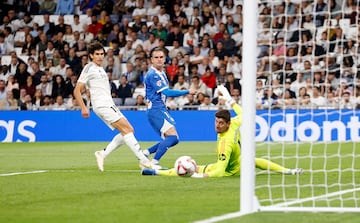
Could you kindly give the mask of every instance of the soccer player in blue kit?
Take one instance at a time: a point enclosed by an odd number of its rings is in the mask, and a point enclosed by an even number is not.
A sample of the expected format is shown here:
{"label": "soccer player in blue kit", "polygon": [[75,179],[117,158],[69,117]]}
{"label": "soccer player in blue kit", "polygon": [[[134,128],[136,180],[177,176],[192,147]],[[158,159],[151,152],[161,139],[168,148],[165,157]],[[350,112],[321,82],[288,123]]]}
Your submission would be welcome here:
{"label": "soccer player in blue kit", "polygon": [[159,162],[162,157],[170,147],[174,146],[180,141],[175,126],[175,121],[168,112],[165,102],[167,97],[176,97],[188,94],[196,94],[196,89],[182,90],[169,89],[169,83],[164,68],[166,57],[164,49],[156,46],[156,48],[152,49],[150,53],[151,66],[145,76],[145,85],[147,105],[147,117],[151,126],[161,136],[162,140],[146,150],[142,152],[147,156],[154,153],[154,157],[151,161],[153,169],[161,169]]}

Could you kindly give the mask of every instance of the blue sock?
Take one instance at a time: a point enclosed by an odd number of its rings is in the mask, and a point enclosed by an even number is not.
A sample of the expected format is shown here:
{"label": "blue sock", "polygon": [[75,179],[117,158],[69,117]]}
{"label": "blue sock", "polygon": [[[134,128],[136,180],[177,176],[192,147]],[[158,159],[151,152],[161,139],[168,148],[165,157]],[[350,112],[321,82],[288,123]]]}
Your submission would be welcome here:
{"label": "blue sock", "polygon": [[153,154],[154,153],[158,150],[158,145],[159,147],[160,142],[156,144],[149,148],[148,147],[149,154]]}
{"label": "blue sock", "polygon": [[175,135],[169,135],[162,141],[158,144],[158,148],[154,157],[154,159],[159,161],[164,154],[165,154],[168,149],[169,148],[175,145],[179,142],[178,137]]}

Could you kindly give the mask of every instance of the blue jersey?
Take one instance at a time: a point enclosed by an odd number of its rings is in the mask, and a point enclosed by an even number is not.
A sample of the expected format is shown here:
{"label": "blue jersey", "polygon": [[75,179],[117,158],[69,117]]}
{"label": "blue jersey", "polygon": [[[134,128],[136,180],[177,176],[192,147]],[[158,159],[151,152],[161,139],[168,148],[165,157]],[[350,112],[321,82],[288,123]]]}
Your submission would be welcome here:
{"label": "blue jersey", "polygon": [[166,75],[165,72],[161,72],[157,70],[153,67],[151,67],[146,74],[144,84],[145,82],[146,98],[146,99],[148,103],[148,109],[156,108],[157,109],[166,109],[166,95],[162,94],[162,91],[169,88],[169,83]]}

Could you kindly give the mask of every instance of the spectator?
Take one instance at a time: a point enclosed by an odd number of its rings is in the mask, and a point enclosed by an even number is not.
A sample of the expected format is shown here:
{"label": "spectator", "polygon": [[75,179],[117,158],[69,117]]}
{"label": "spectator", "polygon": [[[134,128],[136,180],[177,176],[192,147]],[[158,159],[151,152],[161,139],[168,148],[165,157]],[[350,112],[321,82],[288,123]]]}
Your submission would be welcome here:
{"label": "spectator", "polygon": [[70,0],[57,0],[57,4],[56,9],[54,14],[57,15],[70,15],[74,13],[74,1]]}
{"label": "spectator", "polygon": [[62,57],[61,57],[59,61],[59,63],[55,68],[55,73],[62,76],[65,80],[66,76],[66,70],[69,66],[70,65],[66,64],[66,58]]}
{"label": "spectator", "polygon": [[50,38],[55,34],[56,30],[57,32],[55,24],[52,22],[50,22],[50,17],[48,13],[46,13],[43,15],[44,25],[40,28],[42,28],[44,34],[45,33],[48,37],[48,39],[52,39]]}
{"label": "spectator", "polygon": [[156,38],[162,39],[160,40],[165,40],[167,39],[167,35],[168,35],[166,30],[163,27],[162,22],[161,24],[160,22],[156,24],[156,28],[151,32],[155,35]]}
{"label": "spectator", "polygon": [[147,10],[144,6],[144,0],[138,0],[137,4],[132,13],[132,18],[138,17],[142,22],[146,22],[147,20]]}
{"label": "spectator", "polygon": [[149,39],[150,33],[148,29],[148,27],[146,23],[144,23],[141,25],[141,29],[140,29],[137,34],[137,38],[143,42],[144,42]]}
{"label": "spectator", "polygon": [[77,82],[78,78],[78,76],[73,73],[72,74],[70,77],[70,80],[69,80],[65,82],[65,94],[67,98],[73,98],[73,92]]}
{"label": "spectator", "polygon": [[80,22],[80,16],[78,14],[74,14],[73,19],[73,23],[70,24],[73,32],[74,32],[75,35],[75,32],[82,33],[84,31],[83,28],[83,23]]}
{"label": "spectator", "polygon": [[163,5],[160,6],[159,14],[157,16],[153,16],[153,21],[155,26],[156,25],[157,27],[157,23],[159,23],[166,27],[169,24],[170,20],[170,16],[166,11],[166,7]]}
{"label": "spectator", "polygon": [[6,99],[7,95],[6,82],[4,80],[0,80],[0,101],[4,101]]}
{"label": "spectator", "polygon": [[52,100],[50,96],[49,95],[45,95],[42,100],[42,101],[41,105],[42,104],[39,109],[40,110],[52,110]]}
{"label": "spectator", "polygon": [[33,110],[40,110],[38,109],[42,106],[42,102],[43,96],[41,90],[35,90],[35,93],[34,94],[32,104],[33,102],[35,109]]}
{"label": "spectator", "polygon": [[190,61],[192,65],[197,65],[201,63],[203,62],[201,61],[205,58],[202,56],[201,56],[200,52],[200,48],[199,46],[195,46],[194,48],[194,52],[190,57]]}
{"label": "spectator", "polygon": [[[234,89],[238,89],[241,93],[241,90],[240,79],[235,78],[234,74],[230,72],[231,73],[227,73],[227,80],[225,84],[226,89],[227,88],[231,95],[233,94]],[[258,95],[257,98],[262,98],[263,96],[262,82],[263,81],[259,80],[255,83],[257,83],[257,91]],[[261,81],[261,85],[259,85],[260,83]]]}
{"label": "spectator", "polygon": [[199,74],[203,75],[205,73],[205,69],[208,67],[210,68],[212,72],[214,71],[214,67],[211,65],[210,61],[209,56],[204,56],[200,64],[196,65],[198,66],[198,70]]}
{"label": "spectator", "polygon": [[33,105],[32,101],[32,97],[28,94],[26,94],[24,98],[24,102],[21,105],[20,109],[23,110],[28,110],[30,111],[35,109],[37,108]]}
{"label": "spectator", "polygon": [[180,24],[182,20],[182,19],[186,18],[186,14],[182,11],[181,12],[181,8],[179,4],[178,3],[174,3],[173,6],[173,10],[171,14],[170,15],[170,20],[173,24],[174,23]]}
{"label": "spectator", "polygon": [[56,9],[57,5],[54,1],[55,0],[44,0],[40,5],[39,10],[39,14],[54,14],[54,13]]}
{"label": "spectator", "polygon": [[124,105],[126,98],[132,98],[133,87],[132,86],[128,81],[126,75],[122,75],[120,78],[120,82],[119,86],[117,90],[117,97],[122,99],[121,105]]}
{"label": "spectator", "polygon": [[200,93],[202,93],[204,96],[207,92],[207,86],[200,80],[199,76],[195,75],[191,77],[193,78],[192,79],[189,89],[193,89],[197,90],[197,92],[196,96]]}
{"label": "spectator", "polygon": [[173,88],[173,89],[178,90],[189,89],[189,84],[185,81],[185,77],[182,73],[182,75],[178,75],[178,79]]}
{"label": "spectator", "polygon": [[326,105],[326,99],[324,97],[320,95],[320,88],[315,86],[313,86],[312,92],[311,103],[312,105],[317,107],[318,108]]}
{"label": "spectator", "polygon": [[[7,81],[10,74],[8,71],[8,67],[7,65],[4,65],[0,66],[0,80],[4,80],[5,82]],[[0,58],[0,63],[1,61],[1,56]]]}
{"label": "spectator", "polygon": [[125,75],[127,81],[133,89],[134,88],[138,85],[139,78],[138,73],[134,71],[134,67],[133,63],[129,62],[127,62],[126,65],[126,69],[123,74],[124,75]]}
{"label": "spectator", "polygon": [[200,104],[198,109],[201,110],[218,110],[218,107],[214,104],[211,102],[211,97],[208,95],[204,95],[204,98],[202,103]]}
{"label": "spectator", "polygon": [[199,103],[197,103],[194,99],[195,96],[193,95],[189,95],[191,94],[187,95],[187,98],[188,102],[184,104],[183,110],[198,110]]}
{"label": "spectator", "polygon": [[109,76],[110,80],[119,80],[120,76],[120,65],[115,63],[114,57],[107,57],[107,64],[104,68],[105,72],[112,74]]}
{"label": "spectator", "polygon": [[[93,42],[93,40],[95,36],[92,32],[90,32],[89,28],[89,24],[83,24],[83,31],[84,32],[80,33],[80,39],[84,40],[86,44],[89,44],[92,40]],[[96,28],[96,24],[95,23],[95,27],[93,26],[95,28]]]}
{"label": "spectator", "polygon": [[194,48],[194,47],[199,45],[199,37],[197,33],[195,31],[194,33],[194,28],[193,26],[189,26],[188,33],[187,31],[184,35],[183,43],[183,47],[189,52],[187,53],[192,53]]}
{"label": "spectator", "polygon": [[177,76],[179,68],[178,61],[177,57],[173,57],[171,60],[171,64],[167,66],[166,67],[166,73],[168,77],[170,87],[173,87],[175,83],[176,83],[178,78]]}
{"label": "spectator", "polygon": [[135,107],[136,105],[136,110],[146,110],[146,108],[145,97],[142,95],[137,95],[136,100]]}
{"label": "spectator", "polygon": [[209,66],[207,66],[205,70],[205,74],[204,72],[202,76],[201,75],[201,80],[207,87],[208,88],[207,93],[211,96],[212,96],[214,91],[216,87],[216,76],[214,72],[213,72]]}
{"label": "spectator", "polygon": [[31,34],[27,34],[25,37],[25,41],[22,47],[22,55],[30,55],[31,50],[36,48],[36,44],[34,39]]}
{"label": "spectator", "polygon": [[223,50],[224,48],[225,55],[229,56],[233,56],[236,52],[236,43],[234,39],[232,39],[230,35],[227,30],[225,30],[223,35],[223,39],[222,39],[218,41],[223,43]]}
{"label": "spectator", "polygon": [[62,95],[58,95],[57,97],[56,95],[55,102],[52,106],[51,108],[52,110],[61,111],[67,110],[68,108],[64,101],[64,97]]}
{"label": "spectator", "polygon": [[[7,91],[7,96],[5,101],[7,102],[7,105],[5,105],[5,107],[6,111],[7,109],[11,110],[19,110],[20,105],[21,103],[19,99],[16,99],[14,95],[17,93],[14,93],[19,91],[18,89],[14,89],[11,91]],[[1,106],[2,102],[0,100],[0,111],[2,106],[2,104]],[[6,107],[7,106],[7,108]]]}
{"label": "spectator", "polygon": [[132,40],[127,40],[126,45],[120,49],[119,56],[120,61],[123,63],[124,63],[128,62],[132,55],[133,57],[134,53],[135,52],[133,47],[132,46],[133,43]]}
{"label": "spectator", "polygon": [[36,89],[36,85],[34,84],[32,76],[28,76],[26,81],[26,85],[23,87],[21,88],[24,88],[28,94],[32,97],[34,97],[34,96]]}
{"label": "spectator", "polygon": [[240,55],[237,54],[230,58],[229,58],[226,69],[227,74],[228,73],[233,73],[235,78],[238,79],[242,79],[242,70],[241,55]]}
{"label": "spectator", "polygon": [[89,10],[93,9],[96,5],[97,4],[97,0],[81,0],[80,3],[80,9],[84,15],[85,14],[86,14],[88,10]]}
{"label": "spectator", "polygon": [[65,87],[65,81],[63,76],[58,74],[54,76],[54,77],[51,96],[53,99],[58,98],[56,97],[61,96],[63,98],[67,97]]}
{"label": "spectator", "polygon": [[12,91],[12,89],[19,89],[19,83],[17,83],[17,81],[14,76],[15,75],[9,75],[8,79],[6,83],[6,87],[7,91]]}
{"label": "spectator", "polygon": [[[26,85],[28,76],[30,76],[30,73],[27,72],[27,65],[24,63],[20,63],[18,67],[18,69],[16,69],[15,76],[14,76],[18,83],[20,88],[24,88]],[[10,75],[12,75],[11,72]]]}
{"label": "spectator", "polygon": [[149,33],[149,37],[148,39],[144,41],[143,48],[147,55],[149,55],[150,52],[152,48],[154,48],[158,46],[159,44],[159,39],[155,37],[155,34],[153,33]]}
{"label": "spectator", "polygon": [[41,77],[40,81],[42,81],[37,85],[36,86],[36,90],[40,90],[42,94],[42,95],[46,96],[44,95],[49,95],[49,97],[52,93],[52,83],[48,81],[48,78],[46,74],[44,73]]}
{"label": "spectator", "polygon": [[150,6],[147,8],[146,13],[147,17],[147,21],[151,21],[153,17],[159,15],[160,9],[160,5],[158,5],[157,0],[151,0],[150,2]]}
{"label": "spectator", "polygon": [[180,26],[178,24],[174,24],[172,27],[172,31],[167,35],[165,45],[168,46],[172,46],[175,39],[176,40],[177,40],[180,46],[183,46],[184,36],[183,32],[181,30]]}
{"label": "spectator", "polygon": [[217,56],[218,57],[220,61],[225,61],[225,56],[227,56],[225,51],[223,47],[223,43],[220,41],[216,43],[215,56]]}
{"label": "spectator", "polygon": [[14,48],[10,43],[6,42],[5,41],[5,34],[2,32],[0,32],[0,56],[3,55],[10,55],[10,54],[14,49]]}

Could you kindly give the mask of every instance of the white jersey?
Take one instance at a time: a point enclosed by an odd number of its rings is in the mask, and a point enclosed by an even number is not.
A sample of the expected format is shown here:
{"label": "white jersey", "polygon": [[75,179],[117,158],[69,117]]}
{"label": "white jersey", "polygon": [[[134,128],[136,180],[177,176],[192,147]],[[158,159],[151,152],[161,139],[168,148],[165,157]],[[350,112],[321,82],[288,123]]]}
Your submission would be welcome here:
{"label": "white jersey", "polygon": [[110,107],[114,105],[113,98],[112,100],[110,86],[108,77],[103,67],[99,66],[92,62],[91,62],[85,66],[82,71],[78,80],[80,82],[86,84],[86,85],[90,92],[92,105],[94,108],[103,107]]}

